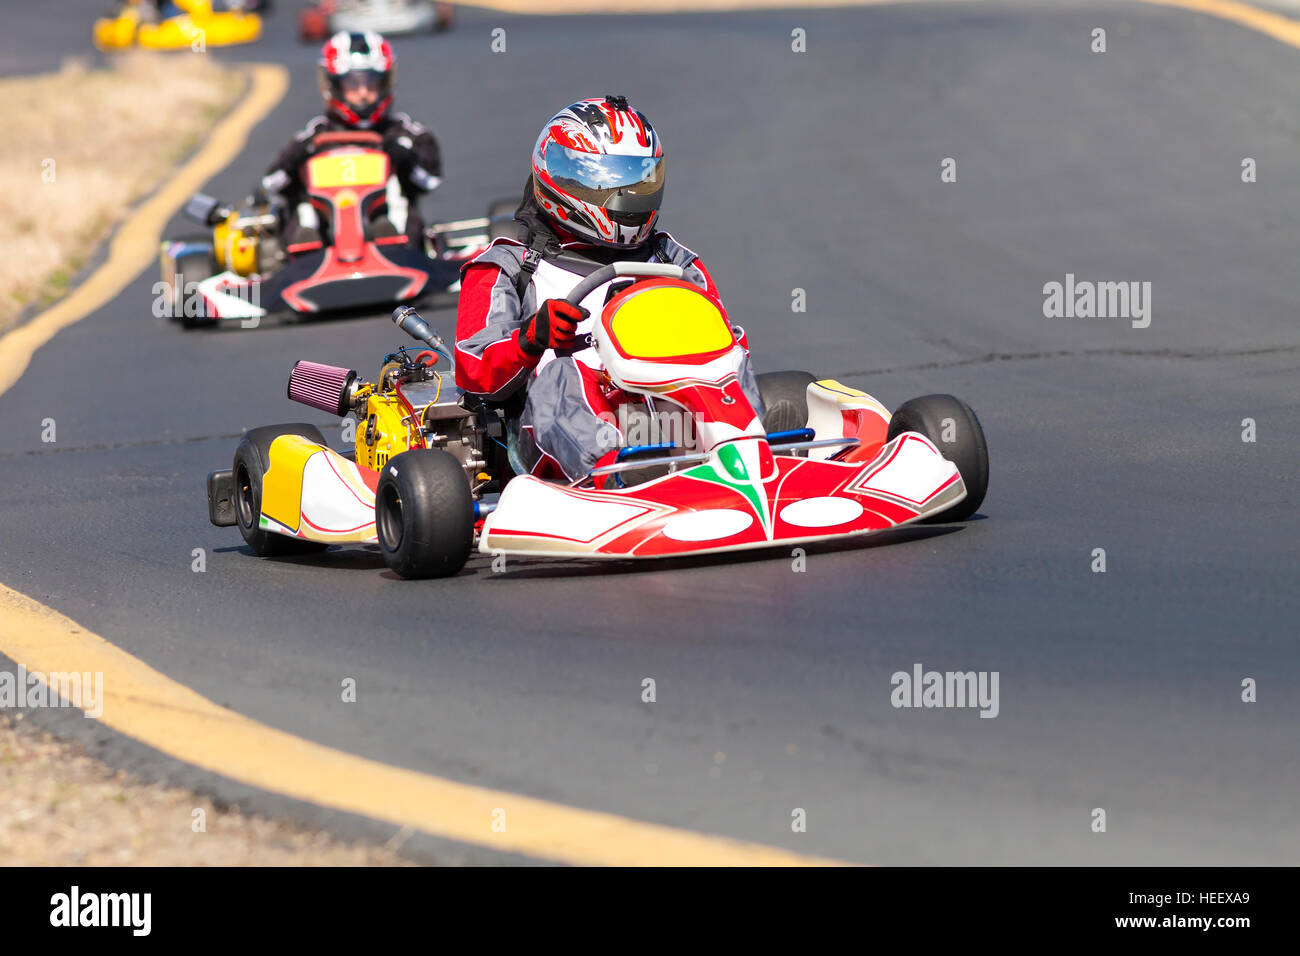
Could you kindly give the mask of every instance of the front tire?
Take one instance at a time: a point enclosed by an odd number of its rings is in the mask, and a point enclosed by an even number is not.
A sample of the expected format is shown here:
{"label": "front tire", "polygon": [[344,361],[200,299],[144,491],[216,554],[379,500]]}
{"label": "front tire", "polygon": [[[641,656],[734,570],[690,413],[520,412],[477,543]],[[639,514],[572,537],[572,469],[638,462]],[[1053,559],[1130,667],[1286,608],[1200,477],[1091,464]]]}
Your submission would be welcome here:
{"label": "front tire", "polygon": [[[210,277],[215,274],[216,264],[210,249],[188,252],[178,257],[175,264],[176,273],[180,280],[182,295],[181,301],[172,300],[173,315],[178,318],[183,328],[190,329],[217,324],[218,319],[205,316],[187,314],[184,289],[187,283],[199,281]],[[189,304],[191,308],[197,307],[201,302]]]}
{"label": "front tire", "polygon": [[442,450],[411,450],[395,456],[383,467],[376,491],[376,525],[380,549],[389,568],[403,578],[414,579],[452,576],[464,566],[473,543],[473,500],[463,467],[455,458]]}
{"label": "front tire", "polygon": [[262,493],[262,479],[269,466],[269,450],[274,439],[283,435],[299,435],[319,444],[328,445],[316,426],[304,423],[251,428],[241,440],[235,454],[232,468],[236,522],[245,541],[256,554],[263,557],[296,555],[318,553],[328,547],[324,543],[293,538],[260,528]]}
{"label": "front tire", "polygon": [[973,410],[965,403],[951,395],[932,394],[907,401],[893,413],[886,438],[892,440],[904,431],[914,431],[926,436],[947,460],[956,465],[966,487],[968,496],[952,508],[926,519],[930,521],[960,521],[974,515],[986,495],[989,473],[987,448],[982,427]]}
{"label": "front tire", "polygon": [[765,409],[763,424],[766,432],[786,431],[806,427],[808,419],[807,386],[817,380],[814,374],[804,371],[787,370],[758,374],[756,378]]}

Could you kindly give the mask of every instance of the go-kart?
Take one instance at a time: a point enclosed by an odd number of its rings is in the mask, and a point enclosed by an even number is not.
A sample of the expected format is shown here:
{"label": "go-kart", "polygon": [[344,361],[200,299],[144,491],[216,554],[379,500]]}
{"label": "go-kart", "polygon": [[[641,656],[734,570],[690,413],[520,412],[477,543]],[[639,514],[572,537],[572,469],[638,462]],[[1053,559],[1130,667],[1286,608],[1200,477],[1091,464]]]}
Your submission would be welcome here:
{"label": "go-kart", "polygon": [[285,220],[294,211],[272,206],[267,199],[251,202],[248,208],[235,208],[198,193],[185,206],[186,217],[211,228],[211,239],[165,240],[161,245],[161,276],[171,302],[168,314],[190,327],[236,319],[246,322],[273,312],[290,311],[305,314],[411,301],[431,292],[457,290],[460,265],[485,247],[489,239],[487,218],[432,225],[420,239],[399,232],[386,217],[390,161],[376,132],[366,131],[317,133],[300,176],[320,223],[319,235],[297,245],[286,242]]}
{"label": "go-kart", "polygon": [[300,11],[298,23],[299,38],[304,42],[319,42],[336,32],[377,32],[383,35],[396,35],[431,31],[438,32],[449,29],[455,21],[452,4],[442,0],[331,0],[317,0]]}
{"label": "go-kart", "polygon": [[511,426],[498,409],[458,390],[436,362],[453,356],[412,307],[398,308],[393,320],[428,349],[412,356],[410,348],[391,354],[374,385],[347,369],[299,361],[289,378],[288,397],[333,415],[357,414],[356,446],[348,454],[332,450],[314,425],[294,424],[252,429],[240,441],[231,469],[211,473],[207,480],[210,522],[238,528],[256,555],[278,555],[322,550],[330,544],[377,544],[389,569],[406,578],[445,577],[462,569],[476,541],[481,552],[565,557],[637,559],[737,551],[871,534],[926,519],[961,520],[976,512],[988,484],[987,452],[980,423],[968,406],[949,395],[932,395],[912,400],[892,414],[867,393],[796,371],[758,376],[769,424],[776,418],[788,426],[770,432],[742,389],[739,377],[747,353],[717,300],[682,278],[680,267],[653,263],[618,263],[594,271],[566,297],[575,304],[617,275],[638,278],[607,301],[589,337],[612,384],[627,392],[671,403],[696,421],[695,447],[676,442],[622,447],[615,458],[572,483],[512,473]]}
{"label": "go-kart", "polygon": [[94,45],[102,51],[125,49],[135,45],[152,49],[179,49],[192,48],[201,43],[203,48],[248,43],[259,39],[262,23],[258,15],[238,6],[222,9],[209,0],[167,0],[156,6],[136,0],[123,0],[114,16],[97,19],[93,30]]}

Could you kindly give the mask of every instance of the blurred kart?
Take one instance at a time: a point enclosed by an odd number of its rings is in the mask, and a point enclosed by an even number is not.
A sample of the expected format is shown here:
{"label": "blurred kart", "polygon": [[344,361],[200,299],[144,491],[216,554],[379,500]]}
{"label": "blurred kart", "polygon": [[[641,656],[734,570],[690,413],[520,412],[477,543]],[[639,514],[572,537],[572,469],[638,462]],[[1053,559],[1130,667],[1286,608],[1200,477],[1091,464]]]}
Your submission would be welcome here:
{"label": "blurred kart", "polygon": [[452,3],[432,0],[316,0],[311,5],[300,11],[298,24],[299,36],[303,42],[320,42],[337,32],[362,32],[371,31],[386,35],[445,31],[455,22]]}
{"label": "blurred kart", "polygon": [[767,413],[761,419],[739,384],[747,353],[718,300],[684,279],[675,265],[632,262],[603,266],[581,281],[566,298],[574,304],[617,276],[634,277],[607,301],[589,338],[613,387],[677,407],[698,422],[694,440],[622,447],[612,461],[571,482],[513,473],[514,428],[502,410],[456,388],[452,372],[434,369],[440,357],[452,365],[453,354],[411,307],[400,307],[392,316],[402,329],[429,349],[413,356],[405,348],[388,356],[375,384],[364,382],[350,369],[299,361],[289,377],[288,397],[333,416],[357,415],[355,448],[337,453],[312,424],[290,424],[250,429],[239,444],[230,469],[210,473],[207,480],[210,522],[219,527],[237,526],[254,553],[264,556],[317,552],[332,544],[377,544],[389,569],[406,578],[443,577],[460,571],[477,540],[480,552],[577,558],[640,559],[738,551],[872,534],[928,518],[955,522],[972,515],[984,499],[989,464],[982,429],[968,405],[947,394],[909,400],[893,413],[864,392],[799,371],[757,376]]}
{"label": "blurred kart", "polygon": [[93,35],[95,46],[102,51],[121,50],[135,45],[152,49],[188,49],[201,42],[203,46],[225,46],[255,41],[261,34],[261,19],[257,14],[238,8],[216,8],[210,0],[165,0],[155,3],[148,0],[123,0],[114,16],[99,19],[95,22]]}
{"label": "blurred kart", "polygon": [[381,137],[372,131],[320,132],[301,173],[307,196],[321,223],[317,239],[288,246],[284,238],[287,211],[255,197],[245,209],[231,208],[202,193],[190,198],[185,216],[212,229],[211,239],[163,241],[161,249],[161,271],[170,301],[168,313],[188,327],[216,324],[227,319],[244,320],[282,311],[308,313],[410,302],[430,292],[458,290],[460,265],[487,246],[489,218],[436,224],[419,238],[400,233],[386,217],[390,159],[381,147]]}

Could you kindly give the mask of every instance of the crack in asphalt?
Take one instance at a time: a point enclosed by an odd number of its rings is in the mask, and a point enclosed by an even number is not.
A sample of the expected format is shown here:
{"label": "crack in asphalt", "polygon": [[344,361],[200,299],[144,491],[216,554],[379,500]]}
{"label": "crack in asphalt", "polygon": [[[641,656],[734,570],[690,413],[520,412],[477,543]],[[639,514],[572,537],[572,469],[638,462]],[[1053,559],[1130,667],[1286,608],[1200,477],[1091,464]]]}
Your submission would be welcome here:
{"label": "crack in asphalt", "polygon": [[909,365],[841,372],[836,377],[846,377],[871,375],[1019,361],[1029,361],[1062,358],[1105,357],[1134,357],[1199,360],[1244,357],[1300,351],[1300,344],[1241,350],[1206,349],[1196,350],[1175,349],[1153,350],[1110,348],[1075,350],[1061,350],[1026,353],[989,353],[979,356]]}

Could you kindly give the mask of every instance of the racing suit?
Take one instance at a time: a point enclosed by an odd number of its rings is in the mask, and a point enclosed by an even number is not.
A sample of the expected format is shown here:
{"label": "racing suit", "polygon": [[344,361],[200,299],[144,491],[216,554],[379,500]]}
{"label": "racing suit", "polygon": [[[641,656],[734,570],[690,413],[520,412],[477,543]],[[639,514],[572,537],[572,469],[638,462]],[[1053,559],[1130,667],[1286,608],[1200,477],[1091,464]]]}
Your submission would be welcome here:
{"label": "racing suit", "polygon": [[[507,411],[512,468],[543,477],[581,479],[602,459],[611,460],[626,438],[619,425],[629,419],[619,412],[634,404],[654,415],[653,400],[624,393],[602,376],[603,367],[594,349],[588,347],[569,356],[558,356],[551,350],[536,358],[520,348],[520,329],[547,299],[565,297],[594,266],[620,260],[655,261],[675,264],[684,268],[684,278],[716,296],[713,280],[696,254],[665,232],[656,232],[641,248],[626,250],[604,249],[583,243],[557,231],[561,256],[548,251],[539,261],[521,298],[515,289],[529,246],[516,239],[500,238],[464,267],[458,310],[455,353],[457,386],[498,405],[512,399],[517,409],[522,388],[525,401],[515,423]],[[589,315],[577,327],[578,340],[591,331],[615,282],[627,283],[625,278],[599,286],[580,303]],[[742,389],[762,418],[763,407],[752,368],[746,359],[740,377]]]}
{"label": "racing suit", "polygon": [[[397,233],[404,233],[414,241],[422,241],[424,223],[418,209],[419,197],[436,189],[441,184],[442,162],[439,145],[430,131],[404,113],[389,113],[370,128],[383,137],[383,150],[389,155],[393,173],[388,184],[387,216]],[[311,154],[311,141],[317,133],[353,130],[330,117],[318,116],[310,121],[277,156],[260,182],[264,191],[282,200],[288,213],[286,245],[292,253],[295,246],[320,241],[318,216],[307,200],[305,186],[300,177],[301,168]]]}

